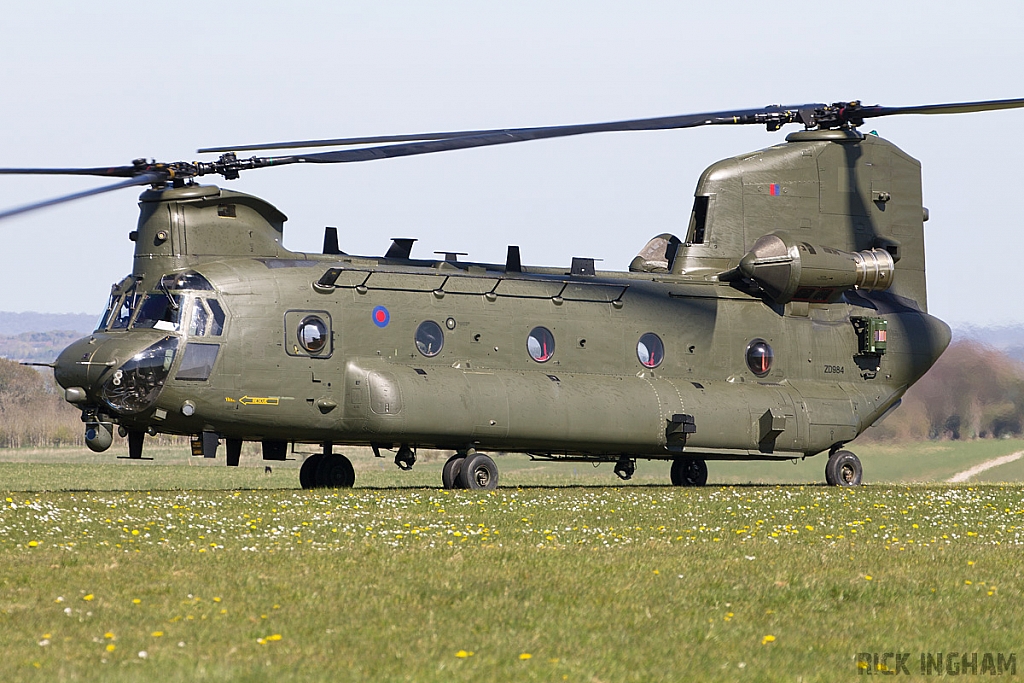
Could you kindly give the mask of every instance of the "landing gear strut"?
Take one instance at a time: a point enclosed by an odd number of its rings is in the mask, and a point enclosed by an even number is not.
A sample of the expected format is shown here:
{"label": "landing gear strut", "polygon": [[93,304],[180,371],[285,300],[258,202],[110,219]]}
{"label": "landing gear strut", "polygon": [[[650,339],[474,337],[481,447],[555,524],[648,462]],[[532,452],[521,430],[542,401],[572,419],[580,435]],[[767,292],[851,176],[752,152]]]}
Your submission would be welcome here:
{"label": "landing gear strut", "polygon": [[703,486],[707,483],[708,471],[705,461],[701,459],[680,457],[674,459],[671,469],[671,480],[673,485],[678,486]]}
{"label": "landing gear strut", "polygon": [[410,471],[416,462],[416,454],[408,445],[402,445],[397,452],[394,461],[397,466],[404,471]]}
{"label": "landing gear strut", "polygon": [[838,450],[830,454],[825,470],[826,483],[831,486],[859,486],[862,481],[862,464],[854,453],[844,450]]}
{"label": "landing gear strut", "polygon": [[626,457],[622,457],[615,463],[614,472],[621,480],[628,480],[632,478],[636,468],[636,460]]}

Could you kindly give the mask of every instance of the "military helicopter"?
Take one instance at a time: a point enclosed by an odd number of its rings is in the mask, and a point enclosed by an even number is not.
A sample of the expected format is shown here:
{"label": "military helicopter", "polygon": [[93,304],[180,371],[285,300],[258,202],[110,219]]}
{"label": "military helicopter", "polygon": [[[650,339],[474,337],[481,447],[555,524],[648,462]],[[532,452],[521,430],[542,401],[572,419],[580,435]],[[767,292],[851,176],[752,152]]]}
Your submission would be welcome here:
{"label": "military helicopter", "polygon": [[[905,391],[935,363],[950,341],[950,328],[927,312],[920,162],[884,139],[857,130],[867,119],[902,114],[949,114],[1024,107],[1024,99],[905,107],[863,106],[859,101],[781,106],[593,124],[346,138],[201,149],[220,154],[216,161],[160,163],[138,159],[130,165],[101,168],[5,168],[1,174],[70,174],[120,178],[116,183],[2,212],[4,217],[122,188],[143,186],[132,271],[114,286],[97,331],[71,345],[51,364],[67,401],[81,409],[88,447],[100,453],[111,445],[115,427],[128,441],[130,458],[141,458],[146,434],[190,435],[193,454],[214,457],[223,440],[229,467],[238,465],[243,441],[261,442],[264,460],[285,460],[298,443],[323,449],[305,458],[298,475],[303,488],[353,486],[354,466],[335,446],[360,445],[394,452],[397,466],[410,470],[421,447],[453,451],[441,474],[444,488],[493,489],[500,475],[492,454],[520,452],[539,460],[612,463],[620,478],[630,479],[639,459],[670,460],[672,485],[704,486],[708,460],[791,460],[828,452],[824,481],[831,485],[860,485],[863,466],[846,445],[897,408]],[[699,178],[686,232],[652,237],[624,272],[597,271],[594,258],[574,258],[567,268],[524,266],[518,246],[509,246],[505,263],[462,262],[456,252],[425,260],[412,256],[414,239],[396,238],[382,257],[354,256],[341,251],[336,228],[326,227],[322,254],[292,252],[283,247],[284,214],[261,198],[195,182],[204,175],[236,179],[241,171],[300,163],[348,163],[593,133],[753,124],[775,131],[788,124],[803,124],[781,144],[711,164]],[[351,145],[350,149],[242,158],[240,152]]]}

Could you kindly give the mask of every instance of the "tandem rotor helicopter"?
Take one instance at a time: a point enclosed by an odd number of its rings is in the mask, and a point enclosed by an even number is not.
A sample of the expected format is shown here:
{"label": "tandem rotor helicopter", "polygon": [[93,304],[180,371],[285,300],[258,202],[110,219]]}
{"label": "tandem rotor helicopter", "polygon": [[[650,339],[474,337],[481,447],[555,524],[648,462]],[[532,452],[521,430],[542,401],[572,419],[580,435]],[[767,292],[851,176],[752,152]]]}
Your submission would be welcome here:
{"label": "tandem rotor helicopter", "polygon": [[[299,477],[303,488],[353,486],[354,466],[335,446],[358,445],[394,452],[397,466],[410,470],[421,447],[454,451],[441,474],[444,488],[496,488],[499,472],[490,454],[521,451],[538,460],[612,462],[621,478],[631,478],[638,459],[670,460],[672,484],[698,486],[707,483],[707,460],[793,460],[828,451],[825,478],[828,485],[859,485],[862,463],[844,446],[897,408],[905,391],[929,369],[950,342],[949,326],[927,314],[921,164],[888,141],[857,130],[867,119],[899,114],[951,114],[1024,107],[1024,99],[908,107],[865,106],[858,102],[780,106],[594,124],[337,139],[202,149],[221,154],[216,161],[159,163],[142,160],[110,168],[4,168],[0,174],[69,174],[119,178],[119,182],[0,213],[2,218],[117,189],[149,185],[141,196],[132,272],[114,287],[97,331],[66,348],[52,365],[66,400],[81,409],[88,447],[99,452],[110,447],[115,427],[128,441],[130,458],[141,458],[146,434],[190,435],[193,454],[214,457],[223,440],[228,465],[238,465],[243,441],[261,442],[264,460],[284,460],[297,443],[323,446],[303,461]],[[779,145],[716,162],[700,175],[687,227],[649,240],[624,272],[598,271],[592,258],[574,258],[566,269],[523,265],[518,246],[509,246],[505,263],[462,262],[456,252],[434,260],[413,257],[413,239],[395,239],[383,257],[352,256],[340,250],[337,229],[326,228],[322,254],[290,252],[283,245],[284,214],[261,198],[195,182],[208,174],[235,180],[241,171],[300,163],[348,163],[601,132],[680,129],[709,125],[759,124],[774,132],[790,122],[804,126]],[[359,148],[243,158],[241,152],[349,145]]]}

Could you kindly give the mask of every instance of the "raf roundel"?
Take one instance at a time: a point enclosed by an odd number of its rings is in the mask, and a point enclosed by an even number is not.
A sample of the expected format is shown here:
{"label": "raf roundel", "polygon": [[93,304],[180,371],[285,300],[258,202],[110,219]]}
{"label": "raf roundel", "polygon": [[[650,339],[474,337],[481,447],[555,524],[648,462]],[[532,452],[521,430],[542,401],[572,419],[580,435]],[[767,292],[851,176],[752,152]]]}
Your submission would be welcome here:
{"label": "raf roundel", "polygon": [[372,312],[372,319],[375,325],[381,328],[385,327],[389,324],[390,318],[389,310],[382,306],[376,306]]}

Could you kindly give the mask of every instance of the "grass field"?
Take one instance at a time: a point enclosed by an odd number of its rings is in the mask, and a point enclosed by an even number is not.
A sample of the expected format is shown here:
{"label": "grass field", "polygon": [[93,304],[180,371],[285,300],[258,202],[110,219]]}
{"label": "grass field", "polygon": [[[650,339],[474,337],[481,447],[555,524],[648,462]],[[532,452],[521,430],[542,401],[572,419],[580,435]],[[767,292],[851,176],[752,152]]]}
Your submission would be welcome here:
{"label": "grass field", "polygon": [[[541,680],[545,681],[838,680],[858,676],[857,653],[910,653],[909,672],[918,676],[920,653],[1015,653],[1024,671],[1021,548],[1024,543],[1024,488],[1014,485],[877,484],[847,491],[815,485],[715,485],[693,490],[661,486],[668,474],[644,462],[634,481],[621,485],[606,466],[542,465],[512,458],[499,459],[503,487],[496,492],[443,492],[436,487],[440,458],[404,474],[371,458],[356,457],[360,486],[350,491],[298,491],[294,463],[230,469],[167,452],[151,463],[117,462],[91,455],[37,454],[6,452],[0,470],[0,640],[5,645],[5,680]],[[1022,447],[1020,442],[986,442],[952,450],[858,448],[865,462],[894,477],[904,470],[936,479]],[[767,466],[796,479],[808,464]],[[745,484],[766,469],[734,469]],[[712,464],[712,481],[725,481],[720,465]],[[932,469],[895,463],[901,457]],[[819,460],[807,477],[817,482]]]}

